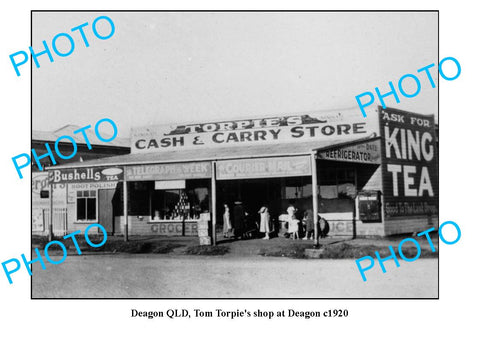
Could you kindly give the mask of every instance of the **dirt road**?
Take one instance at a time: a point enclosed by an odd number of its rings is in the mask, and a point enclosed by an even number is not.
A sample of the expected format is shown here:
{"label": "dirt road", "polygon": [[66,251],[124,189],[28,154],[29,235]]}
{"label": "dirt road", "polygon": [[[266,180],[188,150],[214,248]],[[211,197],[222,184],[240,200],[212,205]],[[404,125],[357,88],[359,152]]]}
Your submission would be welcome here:
{"label": "dirt road", "polygon": [[367,282],[363,281],[353,259],[337,260],[313,260],[263,257],[258,256],[242,257],[230,257],[159,255],[154,254],[136,255],[127,254],[105,255],[69,256],[64,263],[57,265],[47,264],[47,269],[43,270],[35,263],[32,281],[32,298],[74,298],[78,297],[109,298],[358,298],[436,298],[438,293],[438,259],[422,259],[408,263],[401,260],[398,269],[392,260],[385,262],[387,272],[383,274],[377,262],[373,269],[366,272]]}

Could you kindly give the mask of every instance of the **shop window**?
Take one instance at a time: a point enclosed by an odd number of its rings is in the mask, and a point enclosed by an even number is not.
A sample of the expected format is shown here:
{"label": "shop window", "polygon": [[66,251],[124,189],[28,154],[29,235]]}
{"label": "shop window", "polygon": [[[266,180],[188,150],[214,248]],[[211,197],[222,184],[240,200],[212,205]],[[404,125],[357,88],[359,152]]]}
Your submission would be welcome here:
{"label": "shop window", "polygon": [[355,176],[355,168],[337,168],[337,178],[338,198],[351,198],[355,197],[356,193]]}
{"label": "shop window", "polygon": [[148,216],[150,213],[150,191],[153,190],[153,182],[129,182],[128,193],[128,214],[135,216]]}
{"label": "shop window", "polygon": [[[200,217],[200,213],[209,211],[209,197],[208,182],[200,180],[201,181],[187,181],[185,186],[182,185],[182,189],[155,189],[151,191],[151,207],[150,216],[152,221],[161,220],[195,220]],[[163,186],[157,184],[156,187],[159,188]]]}
{"label": "shop window", "polygon": [[97,190],[80,190],[76,192],[76,221],[96,221],[97,217]]}
{"label": "shop window", "polygon": [[312,197],[312,192],[311,177],[292,177],[290,178],[286,178],[284,182],[284,188],[283,192],[282,199],[299,199],[308,198]]}
{"label": "shop window", "polygon": [[321,198],[327,199],[346,198],[353,198],[356,193],[356,189],[355,168],[351,167],[325,167],[320,169],[319,178],[319,185],[320,189],[319,191]]}

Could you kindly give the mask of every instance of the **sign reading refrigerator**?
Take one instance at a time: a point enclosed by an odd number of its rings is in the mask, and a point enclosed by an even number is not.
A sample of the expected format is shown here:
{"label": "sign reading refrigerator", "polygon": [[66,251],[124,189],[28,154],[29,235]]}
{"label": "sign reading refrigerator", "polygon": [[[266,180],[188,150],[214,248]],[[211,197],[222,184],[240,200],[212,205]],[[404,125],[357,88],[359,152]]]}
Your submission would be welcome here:
{"label": "sign reading refrigerator", "polygon": [[342,146],[325,149],[318,151],[318,158],[321,159],[348,162],[370,164],[381,164],[380,144],[380,140],[377,136],[378,139],[366,141],[365,142]]}
{"label": "sign reading refrigerator", "polygon": [[382,172],[384,187],[385,218],[400,216],[427,215],[438,215],[438,173],[434,116],[409,113],[400,110],[388,108],[384,109],[379,106],[379,113],[380,131],[382,139]]}

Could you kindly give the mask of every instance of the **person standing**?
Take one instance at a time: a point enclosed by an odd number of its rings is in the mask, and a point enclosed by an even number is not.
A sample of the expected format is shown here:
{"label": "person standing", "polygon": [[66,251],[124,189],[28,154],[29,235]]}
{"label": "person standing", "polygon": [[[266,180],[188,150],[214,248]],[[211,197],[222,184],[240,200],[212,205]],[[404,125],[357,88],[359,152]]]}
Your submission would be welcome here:
{"label": "person standing", "polygon": [[[295,214],[297,210],[293,205],[294,204],[290,204],[287,209],[287,213],[288,217],[287,221],[288,225],[288,234],[286,235],[294,236],[289,234],[291,234],[294,232],[290,231],[296,228],[293,226],[295,218],[296,220]],[[298,231],[298,223],[297,225],[297,233]]]}
{"label": "person standing", "polygon": [[262,206],[258,213],[260,214],[260,232],[265,233],[265,237],[262,239],[270,239],[270,234],[271,230],[270,225],[270,215],[267,207],[263,206]]}
{"label": "person standing", "polygon": [[227,204],[224,204],[223,224],[223,234],[225,238],[228,238],[229,236],[229,232],[231,232],[232,228],[230,217],[230,210]]}
{"label": "person standing", "polygon": [[320,216],[319,217],[319,222],[318,220],[319,228],[319,232],[320,238],[326,238],[328,233],[329,233],[329,225],[328,221],[324,218]]}
{"label": "person standing", "polygon": [[305,211],[303,221],[305,225],[305,234],[303,240],[309,240],[311,235],[312,239],[314,238],[313,234],[314,230],[313,211],[310,209],[309,209]]}
{"label": "person standing", "polygon": [[289,218],[289,220],[293,220],[295,218],[295,214],[297,210],[291,203],[287,209],[287,213]]}
{"label": "person standing", "polygon": [[299,223],[300,221],[294,217],[289,223],[289,226],[288,231],[291,235],[292,240],[297,239],[299,239],[298,231],[299,229]]}
{"label": "person standing", "polygon": [[244,232],[245,232],[245,211],[243,207],[242,202],[238,201],[236,201],[233,210],[233,222],[234,234],[235,238],[240,238],[242,237]]}

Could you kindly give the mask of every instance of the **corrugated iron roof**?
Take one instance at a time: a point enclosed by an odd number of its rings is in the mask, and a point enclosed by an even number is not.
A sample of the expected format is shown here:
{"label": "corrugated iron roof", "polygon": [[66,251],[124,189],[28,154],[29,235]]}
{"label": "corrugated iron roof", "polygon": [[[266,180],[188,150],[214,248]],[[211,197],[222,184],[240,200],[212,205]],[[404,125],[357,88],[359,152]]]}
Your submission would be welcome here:
{"label": "corrugated iron roof", "polygon": [[[73,132],[83,127],[74,124],[70,124],[62,127],[56,130],[52,131],[44,131],[32,130],[32,141],[54,142],[61,136],[67,135],[73,138],[77,144],[82,145],[86,145],[83,135],[80,133],[75,134]],[[117,136],[113,141],[109,142],[103,142],[98,139],[95,134],[93,128],[84,130],[91,145],[103,146],[120,147],[130,147],[130,140],[127,138],[122,138]]]}
{"label": "corrugated iron roof", "polygon": [[204,161],[262,157],[305,155],[315,150],[345,142],[345,140],[329,140],[327,141],[318,142],[260,145],[227,147],[204,149],[195,149],[175,151],[170,151],[154,153],[139,153],[116,156],[103,158],[81,162],[71,163],[59,166],[49,167],[46,169],[61,168],[76,168],[96,166],[114,166],[147,164],[181,162]]}

